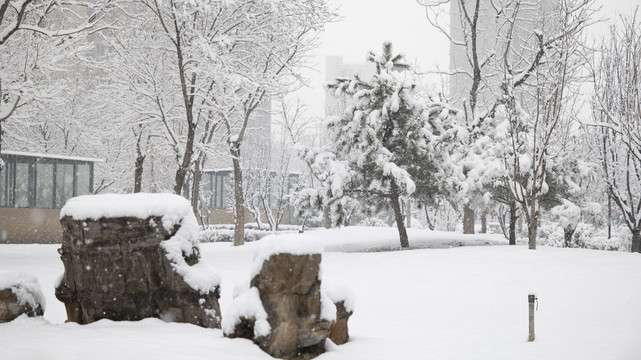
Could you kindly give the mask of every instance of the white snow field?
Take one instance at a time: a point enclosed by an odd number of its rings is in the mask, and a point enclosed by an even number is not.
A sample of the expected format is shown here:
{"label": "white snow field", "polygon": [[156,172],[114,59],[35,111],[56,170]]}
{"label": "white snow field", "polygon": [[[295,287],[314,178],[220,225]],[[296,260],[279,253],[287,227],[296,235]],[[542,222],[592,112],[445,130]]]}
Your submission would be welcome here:
{"label": "white snow field", "polygon": [[[498,236],[470,236],[410,229],[410,243],[426,249],[399,251],[379,251],[386,247],[398,248],[396,230],[392,228],[347,228],[338,230],[315,230],[300,236],[300,241],[315,242],[325,247],[322,280],[347,286],[356,296],[355,312],[349,322],[351,339],[346,345],[336,346],[328,342],[327,351],[318,360],[349,359],[526,359],[641,360],[641,254],[541,247],[533,252],[522,246],[457,246],[489,243],[505,244]],[[55,245],[0,245],[0,270],[18,271],[36,276],[46,297],[45,318],[20,318],[10,323],[0,325],[0,359],[94,359],[117,360],[136,359],[267,359],[271,358],[248,340],[223,338],[221,330],[205,329],[186,324],[166,323],[156,319],[133,322],[100,321],[89,325],[67,324],[64,307],[54,296],[54,281],[64,271]],[[235,248],[229,243],[201,244],[203,260],[212,265],[222,279],[221,309],[224,314],[230,305],[235,284],[248,278],[258,243]],[[536,341],[528,343],[528,309],[527,294],[534,291],[540,300],[536,314]]]}

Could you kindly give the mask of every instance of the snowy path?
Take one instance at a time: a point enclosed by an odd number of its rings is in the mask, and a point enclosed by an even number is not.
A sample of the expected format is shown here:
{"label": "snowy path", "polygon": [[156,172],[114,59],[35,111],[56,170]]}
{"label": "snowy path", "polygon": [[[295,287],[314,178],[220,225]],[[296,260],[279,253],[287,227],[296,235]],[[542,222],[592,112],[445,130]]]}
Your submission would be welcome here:
{"label": "snowy path", "polygon": [[[522,246],[483,246],[386,252],[325,253],[323,260],[324,280],[342,283],[350,287],[356,295],[356,311],[350,322],[351,342],[340,347],[332,346],[318,360],[343,359],[529,359],[636,360],[641,358],[641,261],[641,255],[633,254],[543,247],[533,253]],[[102,321],[90,325],[62,324],[65,319],[64,306],[53,296],[53,283],[63,269],[54,245],[0,245],[0,270],[18,270],[37,276],[47,297],[47,307],[44,319],[21,319],[0,326],[0,359],[160,359],[270,359],[248,340],[222,338],[221,330],[208,330],[185,324],[169,324],[153,319],[137,322],[121,322]],[[215,267],[223,281],[221,304],[223,313],[230,303],[234,283],[248,276],[255,246],[233,248],[229,243],[202,244],[203,259]],[[537,340],[527,344],[527,293],[535,290],[541,301],[536,316]],[[358,249],[364,238],[342,230],[344,237],[324,247],[343,245],[343,249]],[[330,233],[312,235],[317,239]]]}

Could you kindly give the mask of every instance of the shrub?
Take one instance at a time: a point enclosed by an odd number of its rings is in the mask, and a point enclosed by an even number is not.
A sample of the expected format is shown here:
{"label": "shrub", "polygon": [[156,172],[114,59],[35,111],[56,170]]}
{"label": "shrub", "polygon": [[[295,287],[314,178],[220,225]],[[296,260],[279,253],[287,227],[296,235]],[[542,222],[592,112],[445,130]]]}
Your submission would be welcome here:
{"label": "shrub", "polygon": [[[576,248],[581,248],[614,251],[630,251],[631,239],[631,233],[627,228],[620,226],[612,229],[612,235],[609,240],[607,236],[607,228],[596,228],[591,224],[583,223],[579,223],[572,237],[571,247]],[[563,230],[559,224],[552,222],[544,223],[539,227],[538,244],[543,245],[558,247],[564,247],[564,234]]]}
{"label": "shrub", "polygon": [[[200,231],[199,236],[199,241],[202,243],[219,242],[233,242],[234,234],[234,224],[221,224],[219,225],[210,225]],[[257,224],[246,224],[244,234],[244,242],[250,242],[258,240],[265,236],[277,232],[272,232],[264,228],[258,229]],[[279,225],[279,232],[289,232],[298,231],[299,226],[295,225]]]}

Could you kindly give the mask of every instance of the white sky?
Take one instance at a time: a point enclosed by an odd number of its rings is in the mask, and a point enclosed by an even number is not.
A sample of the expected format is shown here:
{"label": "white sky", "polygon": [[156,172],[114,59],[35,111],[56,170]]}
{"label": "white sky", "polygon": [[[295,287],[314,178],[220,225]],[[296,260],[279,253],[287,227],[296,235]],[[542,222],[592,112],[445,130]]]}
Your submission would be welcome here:
{"label": "white sky", "polygon": [[[425,16],[424,8],[414,0],[332,0],[338,7],[343,20],[326,25],[326,30],[321,36],[322,43],[315,53],[312,68],[307,74],[310,79],[309,88],[299,90],[295,96],[303,99],[309,106],[309,115],[320,118],[323,114],[325,92],[323,88],[324,81],[325,55],[342,55],[345,62],[364,62],[367,51],[372,50],[379,53],[383,42],[391,40],[395,52],[402,52],[411,63],[418,64],[422,71],[432,70],[436,68],[447,69],[449,65],[449,45],[446,38],[430,25]],[[641,0],[597,0],[597,4],[603,7],[599,13],[602,18],[614,19],[617,13],[632,13],[636,5],[641,7]],[[598,37],[607,30],[607,24],[596,24],[593,28],[593,36]]]}

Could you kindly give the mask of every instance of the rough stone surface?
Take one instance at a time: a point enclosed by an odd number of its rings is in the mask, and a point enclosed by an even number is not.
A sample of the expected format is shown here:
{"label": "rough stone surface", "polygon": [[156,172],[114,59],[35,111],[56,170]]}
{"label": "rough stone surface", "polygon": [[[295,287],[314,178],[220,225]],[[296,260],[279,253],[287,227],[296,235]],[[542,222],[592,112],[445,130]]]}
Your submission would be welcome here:
{"label": "rough stone surface", "polygon": [[10,288],[0,290],[0,323],[5,323],[13,320],[23,314],[25,314],[30,317],[43,316],[43,311],[42,306],[38,303],[34,309],[29,303],[21,303],[11,288]]}
{"label": "rough stone surface", "polygon": [[348,322],[349,318],[353,313],[352,311],[348,312],[345,307],[344,301],[340,301],[335,303],[337,311],[336,322],[331,326],[329,338],[337,345],[341,345],[346,343],[349,339]]}
{"label": "rough stone surface", "polygon": [[241,318],[241,322],[236,325],[235,332],[228,337],[242,337],[251,339],[270,355],[277,358],[294,359],[310,359],[324,352],[325,341],[328,336],[332,322],[321,319],[321,283],[319,279],[320,254],[296,255],[282,253],[273,255],[264,261],[261,272],[251,280],[250,286],[258,288],[262,304],[267,314],[267,320],[271,328],[270,335],[254,337],[253,324],[255,320]]}
{"label": "rough stone surface", "polygon": [[[63,241],[60,253],[65,269],[61,283],[56,288],[56,298],[65,303],[68,321],[86,324],[102,319],[121,320],[136,320],[153,317],[169,321],[190,323],[209,328],[220,328],[219,287],[204,294],[191,288],[175,270],[160,243],[172,237],[179,228],[178,224],[169,232],[162,225],[162,217],[154,216],[144,219],[128,217],[112,218],[102,218],[98,220],[74,220],[66,215],[61,220],[63,231]],[[182,255],[190,267],[199,261],[198,249],[194,248],[190,256]]]}

